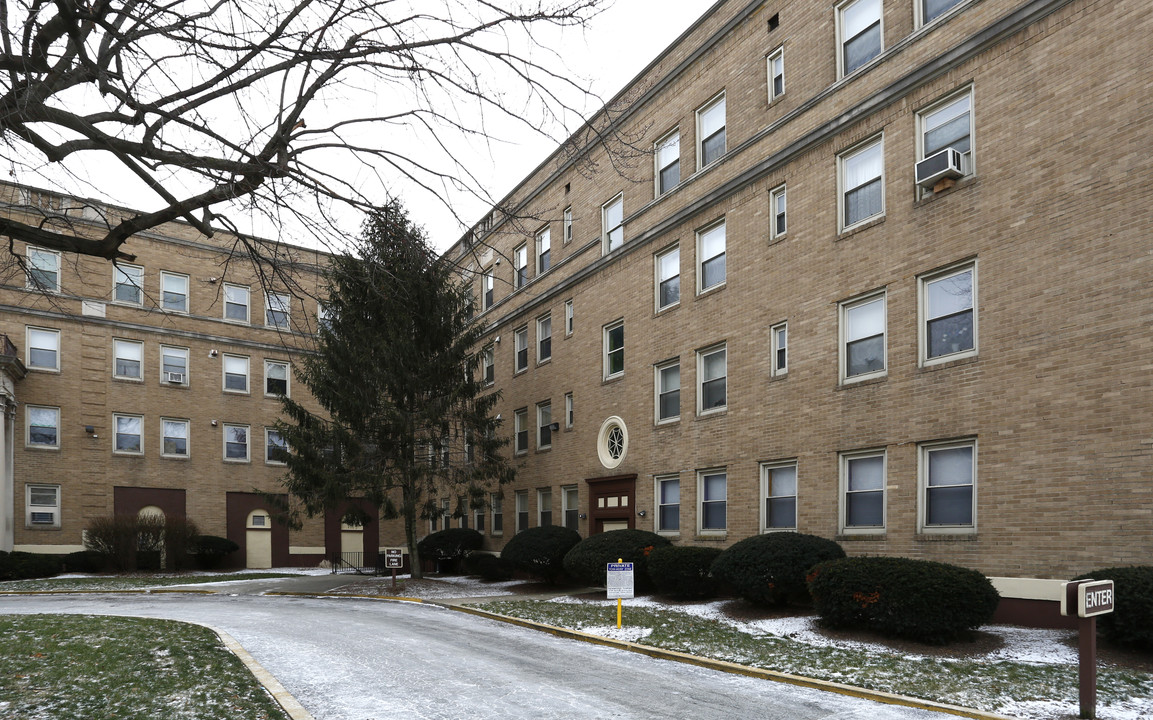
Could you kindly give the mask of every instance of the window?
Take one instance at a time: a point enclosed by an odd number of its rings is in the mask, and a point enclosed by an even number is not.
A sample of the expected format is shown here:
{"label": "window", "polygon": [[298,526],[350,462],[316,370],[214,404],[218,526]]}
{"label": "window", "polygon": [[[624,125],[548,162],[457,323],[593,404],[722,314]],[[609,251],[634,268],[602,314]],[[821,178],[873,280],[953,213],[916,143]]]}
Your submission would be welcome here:
{"label": "window", "polygon": [[224,461],[249,462],[249,425],[236,425],[224,424]]}
{"label": "window", "polygon": [[493,270],[491,267],[483,270],[482,278],[483,310],[488,310],[494,303],[494,279]]}
{"label": "window", "polygon": [[489,384],[494,383],[495,375],[495,360],[493,347],[489,346],[482,352],[482,361],[484,376],[484,383]]}
{"label": "window", "polygon": [[59,448],[59,431],[60,409],[55,407],[43,407],[27,405],[26,410],[27,437],[25,443],[29,446],[44,448]]}
{"label": "window", "polygon": [[722,532],[727,529],[727,474],[723,469],[715,471],[703,471],[699,473],[699,487],[700,507],[699,517],[700,529],[701,533]]}
{"label": "window", "polygon": [[617,416],[611,416],[604,421],[598,433],[597,443],[598,457],[603,466],[611,469],[620,465],[627,453],[628,447],[628,435],[627,428],[623,420]]}
{"label": "window", "polygon": [[114,376],[118,378],[138,380],[142,379],[142,363],[143,343],[135,341],[121,340],[114,340]]}
{"label": "window", "polygon": [[570,336],[573,334],[574,324],[574,315],[573,300],[570,299],[565,302],[565,332],[566,336]]}
{"label": "window", "polygon": [[928,24],[962,2],[962,0],[918,0],[921,12],[921,24]]}
{"label": "window", "polygon": [[656,376],[657,408],[656,419],[658,423],[667,422],[679,419],[680,409],[680,374],[679,361],[674,361],[655,367]]}
{"label": "window", "polygon": [[564,208],[562,225],[563,229],[563,244],[567,244],[571,242],[573,238],[573,215],[571,206]]}
{"label": "window", "polygon": [[610,379],[624,374],[624,324],[623,319],[604,327],[604,379]]}
{"label": "window", "polygon": [[551,425],[552,421],[551,416],[551,402],[544,402],[537,405],[538,443],[537,448],[543,450],[551,447],[551,442],[552,432]]}
{"label": "window", "polygon": [[675,533],[679,532],[680,507],[679,486],[679,477],[655,477],[657,505],[656,529],[658,533],[664,532]]}
{"label": "window", "polygon": [[331,329],[332,325],[332,310],[323,303],[318,303],[316,317],[318,330],[321,328]]}
{"label": "window", "polygon": [[697,112],[698,149],[698,168],[704,168],[725,154],[726,148],[726,105],[724,93],[713,100]]}
{"label": "window", "polygon": [[117,302],[138,305],[142,305],[143,269],[137,266],[116,264],[114,268],[114,300]]}
{"label": "window", "polygon": [[768,56],[767,60],[768,92],[768,101],[771,103],[784,94],[785,90],[783,47]]}
{"label": "window", "polygon": [[548,361],[551,357],[551,315],[546,315],[537,319],[537,363]]}
{"label": "window", "polygon": [[562,498],[562,509],[564,526],[572,530],[579,532],[579,491],[576,485],[566,486],[561,488]]}
{"label": "window", "polygon": [[770,239],[775,240],[784,236],[787,231],[787,221],[786,186],[781,185],[770,192]]}
{"label": "window", "polygon": [[514,274],[514,289],[520,289],[527,283],[527,248],[524,243],[515,249],[513,254]]}
{"label": "window", "polygon": [[482,507],[475,507],[473,510],[474,526],[477,531],[483,534],[485,531],[485,509]]}
{"label": "window", "polygon": [[973,172],[972,133],[972,96],[971,89],[966,89],[963,93],[950,97],[918,114],[918,126],[919,161],[947,148],[952,148],[962,155],[962,171],[969,175]]}
{"label": "window", "polygon": [[537,489],[538,511],[538,526],[541,527],[552,525],[552,494],[551,489]]}
{"label": "window", "polygon": [[885,338],[886,318],[885,297],[883,293],[841,305],[841,326],[843,334],[842,353],[843,380],[857,380],[883,375],[886,367],[886,347]]}
{"label": "window", "polygon": [[27,367],[31,369],[50,370],[59,370],[60,330],[27,327]]}
{"label": "window", "polygon": [[574,422],[574,405],[573,392],[565,393],[565,425],[566,429],[572,429]]}
{"label": "window", "polygon": [[114,415],[115,433],[115,452],[138,454],[142,453],[142,420],[140,416]]}
{"label": "window", "polygon": [[287,463],[288,449],[287,441],[283,437],[280,432],[270,428],[265,428],[266,442],[265,444],[266,448],[265,460],[266,464],[283,465]]}
{"label": "window", "polygon": [[527,409],[521,409],[514,412],[515,452],[519,455],[527,452],[528,448],[529,435],[527,421]]}
{"label": "window", "polygon": [[60,292],[60,253],[30,246],[26,248],[27,278],[26,286],[30,289],[34,289],[52,292]]}
{"label": "window", "polygon": [[781,323],[770,327],[771,345],[771,376],[782,376],[786,374],[788,369],[787,327],[787,323]]}
{"label": "window", "polygon": [[248,393],[249,358],[244,356],[224,355],[223,367],[224,375],[224,391]]}
{"label": "window", "polygon": [[623,234],[623,194],[619,194],[602,207],[602,225],[603,253],[606,254],[622,246],[624,241]]}
{"label": "window", "polygon": [[699,380],[698,415],[726,408],[727,402],[727,351],[725,345],[721,347],[704,351],[698,352],[698,376]]}
{"label": "window", "polygon": [[726,230],[724,221],[697,233],[698,279],[698,294],[706,291],[724,283],[726,279]]}
{"label": "window", "polygon": [[494,493],[490,495],[491,521],[491,531],[493,535],[503,535],[503,516],[502,499],[499,494]]}
{"label": "window", "polygon": [[548,271],[550,267],[551,251],[551,228],[547,226],[536,234],[536,244],[537,264],[536,273],[538,276]]}
{"label": "window", "polygon": [[518,533],[528,528],[529,515],[528,508],[528,495],[527,491],[516,491],[515,496],[516,527],[515,530]]}
{"label": "window", "polygon": [[657,196],[663,195],[677,185],[680,180],[680,156],[679,131],[675,131],[656,142],[654,151],[656,163],[656,171],[657,183],[656,192]]}
{"label": "window", "polygon": [[242,322],[249,322],[249,287],[227,284],[224,287],[224,319]]}
{"label": "window", "polygon": [[795,462],[779,464],[765,464],[761,465],[762,487],[762,494],[764,498],[764,514],[762,520],[762,531],[789,529],[797,529],[797,466]]}
{"label": "window", "polygon": [[514,361],[514,372],[521,372],[527,369],[528,365],[528,343],[527,326],[514,330],[514,348],[515,352]]}
{"label": "window", "polygon": [[842,77],[850,74],[880,54],[883,46],[881,0],[852,0],[843,4],[838,8],[837,19],[840,49],[839,64]]}
{"label": "window", "polygon": [[189,358],[189,349],[162,345],[160,349],[161,361],[161,382],[176,385],[187,385],[189,380],[188,366]]}
{"label": "window", "polygon": [[678,304],[680,299],[680,263],[679,246],[667,250],[657,255],[655,261],[656,266],[657,284],[656,303],[658,311]]}
{"label": "window", "polygon": [[184,313],[188,312],[189,277],[184,275],[161,272],[161,304],[163,309],[168,311]]}
{"label": "window", "polygon": [[863,147],[852,151],[838,158],[839,175],[842,191],[840,195],[842,231],[869,219],[884,214],[883,155],[883,139],[878,139]]}
{"label": "window", "polygon": [[61,504],[60,499],[60,485],[27,484],[26,489],[26,525],[33,527],[60,527]]}
{"label": "window", "polygon": [[287,328],[289,325],[289,320],[290,298],[288,294],[267,292],[266,295],[266,325],[271,327],[282,328]]}
{"label": "window", "polygon": [[924,365],[937,362],[976,354],[976,317],[974,309],[975,285],[975,264],[966,264],[920,280],[921,310],[923,319],[921,345],[921,354]]}
{"label": "window", "polygon": [[928,444],[920,446],[920,480],[922,504],[919,510],[921,532],[955,532],[975,529],[975,462],[976,440],[968,440],[959,442]]}
{"label": "window", "polygon": [[164,456],[185,458],[189,456],[188,442],[189,438],[189,421],[185,419],[176,419],[162,418],[161,422],[162,430],[162,443],[161,454]]}
{"label": "window", "polygon": [[886,460],[884,451],[875,451],[866,453],[841,455],[842,509],[841,527],[844,533],[883,531],[885,526],[885,508]]}
{"label": "window", "polygon": [[265,395],[270,396],[289,396],[289,364],[286,362],[267,360],[265,362]]}

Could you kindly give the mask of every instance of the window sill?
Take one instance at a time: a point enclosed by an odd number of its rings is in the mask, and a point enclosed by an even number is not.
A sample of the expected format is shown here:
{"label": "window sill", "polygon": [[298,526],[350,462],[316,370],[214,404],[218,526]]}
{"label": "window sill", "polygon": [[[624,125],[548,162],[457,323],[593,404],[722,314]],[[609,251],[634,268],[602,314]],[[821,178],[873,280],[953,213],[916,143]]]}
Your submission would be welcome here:
{"label": "window sill", "polygon": [[189,385],[185,383],[175,383],[161,382],[161,386],[170,388],[179,389],[188,389]]}
{"label": "window sill", "polygon": [[962,355],[958,352],[958,357],[952,358],[945,356],[935,359],[928,364],[924,364],[918,368],[918,372],[931,372],[974,363],[980,359],[977,353],[966,354]]}
{"label": "window sill", "polygon": [[653,317],[659,317],[663,315],[667,314],[676,309],[680,307],[680,302],[679,300],[676,302],[663,307],[657,308],[654,312]]}
{"label": "window sill", "polygon": [[706,420],[712,418],[726,415],[728,410],[727,406],[723,407],[724,408],[712,409],[696,415],[696,420]]}
{"label": "window sill", "polygon": [[61,526],[57,525],[34,525],[25,523],[24,530],[37,531],[61,531]]}
{"label": "window sill", "polygon": [[250,395],[250,391],[244,390],[224,389],[221,391],[225,394],[236,395],[241,395],[245,396]]}
{"label": "window sill", "polygon": [[549,446],[539,447],[534,451],[534,454],[538,454],[550,452],[552,450],[552,446],[550,444]]}
{"label": "window sill", "polygon": [[887,371],[885,374],[863,378],[858,380],[843,380],[837,389],[844,390],[864,386],[868,386],[886,382],[888,378]]}
{"label": "window sill", "polygon": [[186,461],[190,458],[186,455],[170,455],[162,454],[161,459],[167,460]]}
{"label": "window sill", "polygon": [[618,374],[607,377],[602,380],[602,385],[606,385],[620,381],[624,379],[624,372]]}
{"label": "window sill", "polygon": [[783,233],[778,235],[770,235],[766,243],[768,246],[772,246],[781,243],[787,239],[787,233]]}
{"label": "window sill", "polygon": [[234,459],[224,458],[223,462],[231,464],[251,464],[251,461],[248,459]]}
{"label": "window sill", "polygon": [[865,541],[880,542],[887,541],[887,535],[885,530],[881,529],[874,532],[867,531],[846,533],[844,531],[833,538],[838,542],[846,542]]}
{"label": "window sill", "polygon": [[769,382],[780,382],[788,379],[788,370],[785,371],[771,374],[769,378]]}
{"label": "window sill", "polygon": [[122,376],[113,376],[112,380],[115,382],[137,384],[143,383],[143,378],[137,378]]}
{"label": "window sill", "polygon": [[516,377],[525,373],[528,371],[528,367],[517,370],[514,370],[514,374],[513,377]]}
{"label": "window sill", "polygon": [[704,297],[718,292],[724,289],[727,285],[727,279],[706,289],[700,290],[696,293],[696,298],[700,299]]}
{"label": "window sill", "polygon": [[680,423],[680,416],[676,416],[678,417],[659,420],[653,425],[657,429],[668,428],[678,426]]}
{"label": "window sill", "polygon": [[857,234],[873,228],[884,223],[886,219],[886,215],[883,212],[880,216],[862,221],[850,227],[846,228],[840,230],[836,239],[837,241],[846,240]]}
{"label": "window sill", "polygon": [[145,453],[141,452],[132,452],[116,451],[114,450],[112,454],[117,457],[134,458],[143,458]]}
{"label": "window sill", "polygon": [[714,532],[706,531],[701,531],[693,537],[693,541],[704,542],[727,542],[727,531],[718,531]]}
{"label": "window sill", "polygon": [[31,372],[38,372],[58,374],[62,371],[58,368],[45,368],[33,366],[28,366],[27,370]]}
{"label": "window sill", "polygon": [[56,452],[60,451],[60,446],[51,446],[31,444],[26,443],[24,448],[28,450],[43,451],[51,451]]}
{"label": "window sill", "polygon": [[549,356],[549,357],[542,360],[538,360],[536,364],[537,367],[541,367],[541,366],[549,364],[551,361],[551,356]]}
{"label": "window sill", "polygon": [[978,181],[976,175],[969,175],[960,179],[951,187],[936,193],[929,191],[923,191],[920,197],[913,202],[913,208],[919,208],[931,204],[936,201],[973,185]]}
{"label": "window sill", "polygon": [[958,528],[954,529],[930,530],[923,529],[914,536],[914,540],[918,542],[975,542],[979,540],[979,534],[973,529]]}

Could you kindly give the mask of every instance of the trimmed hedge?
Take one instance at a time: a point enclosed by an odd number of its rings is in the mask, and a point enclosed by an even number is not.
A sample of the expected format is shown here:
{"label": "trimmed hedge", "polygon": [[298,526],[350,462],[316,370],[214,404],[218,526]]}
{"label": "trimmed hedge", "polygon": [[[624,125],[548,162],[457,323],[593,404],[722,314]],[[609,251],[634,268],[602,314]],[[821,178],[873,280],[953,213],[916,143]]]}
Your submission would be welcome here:
{"label": "trimmed hedge", "polygon": [[189,550],[194,556],[198,566],[202,569],[213,569],[219,566],[227,555],[239,550],[239,546],[236,542],[223,537],[207,535],[200,535],[192,539]]}
{"label": "trimmed hedge", "polygon": [[591,586],[604,587],[606,583],[606,564],[620,560],[634,563],[634,581],[637,592],[651,589],[647,571],[647,560],[651,549],[671,545],[668,539],[651,532],[633,529],[623,529],[596,534],[579,542],[565,555],[563,563],[566,572],[577,581]]}
{"label": "trimmed hedge", "polygon": [[1115,606],[1114,612],[1097,616],[1097,625],[1104,637],[1116,644],[1143,650],[1153,650],[1153,566],[1127,566],[1096,570],[1074,579],[1114,580]]}
{"label": "trimmed hedge", "polygon": [[29,553],[20,551],[8,552],[0,551],[0,580],[16,580],[45,578],[59,574],[63,568],[64,555]]}
{"label": "trimmed hedge", "polygon": [[987,577],[977,571],[949,564],[898,557],[852,557],[823,563],[814,568],[810,576],[809,588],[822,625],[834,629],[869,629],[887,636],[940,645],[970,637],[973,630],[991,620],[1000,597]]}
{"label": "trimmed hedge", "polygon": [[472,575],[477,575],[487,580],[500,581],[512,579],[515,569],[512,564],[499,556],[483,552],[474,552],[466,556],[463,562],[463,566],[466,572]]}
{"label": "trimmed hedge", "polygon": [[718,583],[710,572],[711,565],[721,553],[720,548],[670,545],[655,548],[650,552],[647,561],[647,571],[650,579],[658,592],[680,598],[702,598],[715,596]]}
{"label": "trimmed hedge", "polygon": [[107,564],[105,557],[99,553],[89,550],[70,553],[64,556],[64,569],[66,572],[87,573],[96,573],[103,572]]}
{"label": "trimmed hedge", "polygon": [[843,549],[834,541],[816,536],[799,533],[778,532],[752,536],[725,549],[712,565],[711,572],[717,579],[730,585],[739,596],[756,605],[781,605],[791,603],[807,604],[810,600],[805,578],[810,568],[820,562],[846,557]]}
{"label": "trimmed hedge", "polygon": [[562,526],[553,525],[526,529],[514,535],[502,550],[500,557],[517,569],[540,578],[549,583],[557,583],[564,575],[564,559],[567,553],[582,540],[578,532]]}
{"label": "trimmed hedge", "polygon": [[451,528],[432,533],[418,542],[417,548],[421,558],[441,560],[454,560],[463,558],[471,552],[480,548],[484,540],[484,536],[476,530],[469,528]]}

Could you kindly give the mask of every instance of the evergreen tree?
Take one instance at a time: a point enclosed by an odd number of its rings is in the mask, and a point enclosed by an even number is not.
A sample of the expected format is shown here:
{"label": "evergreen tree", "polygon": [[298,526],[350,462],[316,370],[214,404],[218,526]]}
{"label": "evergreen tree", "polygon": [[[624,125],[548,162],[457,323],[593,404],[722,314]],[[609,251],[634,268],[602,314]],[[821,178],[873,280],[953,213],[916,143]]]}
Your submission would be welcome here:
{"label": "evergreen tree", "polygon": [[284,485],[301,510],[313,517],[349,498],[366,498],[379,506],[384,518],[403,518],[414,578],[421,576],[416,522],[440,513],[436,500],[451,499],[458,517],[485,506],[490,489],[512,480],[514,472],[500,451],[507,440],[496,438],[497,421],[490,416],[499,393],[482,393],[483,384],[475,379],[482,328],[472,321],[472,296],[451,263],[438,258],[400,204],[394,200],[368,217],[352,253],[335,256],[327,273],[326,321],[320,323],[316,353],[301,360],[296,372],[325,413],[316,415],[294,399],[283,398],[284,419],[277,426],[289,447]]}

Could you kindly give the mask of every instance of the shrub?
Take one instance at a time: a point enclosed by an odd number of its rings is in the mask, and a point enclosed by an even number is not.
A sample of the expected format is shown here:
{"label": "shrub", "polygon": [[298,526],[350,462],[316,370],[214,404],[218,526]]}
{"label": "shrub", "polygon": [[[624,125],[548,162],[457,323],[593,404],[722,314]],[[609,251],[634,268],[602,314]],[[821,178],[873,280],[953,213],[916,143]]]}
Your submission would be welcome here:
{"label": "shrub", "polygon": [[184,517],[174,516],[165,519],[161,537],[165,569],[172,571],[184,570],[188,564],[190,548],[194,540],[199,534],[197,526],[194,522]]}
{"label": "shrub", "polygon": [[40,554],[15,551],[13,552],[0,552],[0,580],[10,580],[35,579],[49,577],[59,574],[63,567],[63,555]]}
{"label": "shrub", "polygon": [[86,549],[96,552],[105,557],[115,571],[128,571],[136,568],[136,556],[138,544],[137,531],[137,517],[133,515],[117,515],[113,516],[95,518],[90,522],[85,532],[84,541]]}
{"label": "shrub", "polygon": [[64,556],[64,572],[91,573],[98,573],[103,571],[107,565],[106,557],[97,552],[90,550],[85,550],[71,553]]}
{"label": "shrub", "polygon": [[647,559],[647,573],[658,592],[680,598],[701,598],[714,596],[716,590],[717,582],[710,572],[711,565],[721,553],[719,548],[669,545],[655,548],[651,551]]}
{"label": "shrub", "polygon": [[501,554],[501,558],[517,569],[540,578],[549,583],[557,583],[564,574],[564,556],[581,540],[580,534],[571,529],[561,526],[552,525],[527,529],[514,535],[506,545]]}
{"label": "shrub", "polygon": [[1117,644],[1144,650],[1153,650],[1153,566],[1130,566],[1099,569],[1075,579],[1114,580],[1115,606],[1114,612],[1097,616],[1098,626],[1103,636]]}
{"label": "shrub", "polygon": [[636,590],[641,591],[649,588],[648,576],[646,571],[648,554],[652,549],[669,545],[669,540],[651,532],[633,529],[625,529],[600,533],[585,539],[578,543],[565,555],[563,563],[566,572],[577,581],[592,586],[602,587],[606,585],[606,564],[620,560],[634,563],[634,579]]}
{"label": "shrub", "polygon": [[195,556],[198,566],[203,569],[211,569],[219,566],[226,555],[239,550],[239,544],[229,539],[217,536],[205,535],[198,535],[190,541],[190,552]]}
{"label": "shrub", "polygon": [[790,603],[809,603],[809,595],[806,586],[806,575],[809,569],[820,562],[844,557],[845,553],[836,542],[816,536],[789,532],[779,532],[758,535],[742,540],[723,551],[712,565],[712,574],[719,580],[730,584],[739,596],[754,604],[763,605],[780,605]]}
{"label": "shrub", "polygon": [[511,579],[515,569],[511,563],[499,556],[483,552],[472,552],[464,560],[464,569],[470,574],[477,575],[487,580],[499,581]]}
{"label": "shrub", "polygon": [[429,535],[419,541],[417,545],[420,556],[426,559],[449,560],[462,558],[471,552],[480,548],[483,544],[484,536],[476,530],[468,528],[449,528]]}
{"label": "shrub", "polygon": [[999,595],[987,578],[977,571],[949,564],[895,557],[855,557],[825,562],[814,568],[810,577],[809,588],[822,625],[831,628],[865,628],[889,636],[938,645],[966,638],[979,626],[990,621],[999,601]]}

